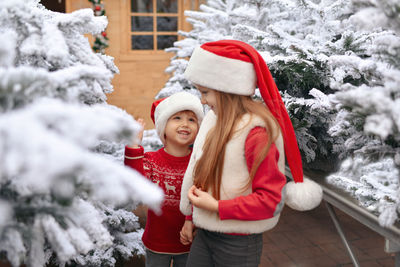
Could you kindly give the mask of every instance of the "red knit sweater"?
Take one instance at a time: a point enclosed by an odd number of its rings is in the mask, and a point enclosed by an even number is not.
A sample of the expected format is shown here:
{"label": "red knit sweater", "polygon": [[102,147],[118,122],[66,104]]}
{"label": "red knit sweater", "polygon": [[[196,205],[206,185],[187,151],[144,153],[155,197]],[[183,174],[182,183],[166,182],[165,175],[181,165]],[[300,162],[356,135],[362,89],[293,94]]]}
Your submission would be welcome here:
{"label": "red knit sweater", "polygon": [[165,198],[162,207],[162,214],[156,215],[153,211],[149,210],[147,216],[147,220],[144,233],[142,237],[142,241],[147,248],[155,252],[161,253],[176,254],[187,253],[190,249],[190,245],[185,246],[180,241],[180,233],[186,217],[179,211],[179,204],[181,192],[181,188],[183,177],[190,159],[190,155],[183,157],[175,157],[165,152],[163,148],[155,152],[144,152],[142,147],[136,148],[125,147],[125,165],[129,166],[137,170],[153,182],[157,184],[164,190]]}

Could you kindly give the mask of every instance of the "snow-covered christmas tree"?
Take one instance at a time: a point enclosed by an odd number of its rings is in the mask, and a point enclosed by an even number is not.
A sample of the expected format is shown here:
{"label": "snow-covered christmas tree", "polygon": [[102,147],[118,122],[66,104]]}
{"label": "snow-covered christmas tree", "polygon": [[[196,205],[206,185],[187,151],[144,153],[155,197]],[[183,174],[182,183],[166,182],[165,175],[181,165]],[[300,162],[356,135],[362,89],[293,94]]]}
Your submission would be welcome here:
{"label": "snow-covered christmas tree", "polygon": [[388,0],[379,2],[372,0],[284,0],[263,1],[259,0],[210,0],[200,7],[201,11],[186,11],[189,20],[193,25],[193,31],[179,33],[187,38],[175,43],[174,47],[166,50],[175,53],[166,71],[174,74],[156,97],[163,97],[180,90],[193,90],[193,86],[184,79],[183,73],[194,47],[208,41],[223,39],[235,39],[247,42],[255,47],[265,59],[279,88],[293,123],[303,157],[305,169],[329,172],[337,172],[334,179],[329,179],[337,186],[347,183],[337,177],[349,177],[354,183],[348,188],[361,203],[379,214],[382,225],[391,225],[398,216],[399,190],[399,115],[400,75],[399,40],[400,10],[398,1]]}
{"label": "snow-covered christmas tree", "polygon": [[80,10],[70,14],[62,14],[49,11],[40,5],[38,0],[10,0],[0,2],[0,212],[0,257],[15,266],[44,266],[48,263],[62,266],[68,264],[83,266],[113,266],[119,257],[128,257],[135,253],[143,253],[138,219],[131,211],[137,203],[143,203],[157,211],[163,196],[162,191],[131,169],[124,167],[122,163],[123,148],[135,135],[140,126],[127,113],[106,103],[106,94],[112,91],[111,79],[118,70],[111,57],[93,52],[87,39],[82,34],[96,34],[103,31],[107,23],[106,17],[95,17],[91,9]]}
{"label": "snow-covered christmas tree", "polygon": [[[227,1],[210,0],[207,4],[201,6],[202,12],[185,11],[194,28],[190,33],[180,33],[187,38],[176,43],[175,47],[166,50],[177,53],[166,72],[174,72],[173,76],[157,96],[162,97],[178,90],[187,90],[193,87],[182,77],[187,63],[186,58],[190,56],[195,46],[205,42],[221,39],[237,39],[251,44],[262,54],[270,69],[281,92],[290,114],[297,134],[300,148],[307,166],[320,169],[326,169],[333,166],[332,161],[337,162],[341,141],[328,135],[327,130],[335,115],[331,108],[326,95],[332,92],[329,86],[329,75],[330,69],[327,64],[329,54],[336,53],[335,49],[341,49],[341,43],[331,44],[341,29],[340,19],[349,12],[344,6],[347,1],[321,1],[320,5],[309,1],[292,0],[284,1],[260,1],[256,0],[238,1],[233,0]],[[326,47],[328,42],[333,48]]]}
{"label": "snow-covered christmas tree", "polygon": [[391,225],[399,218],[400,202],[400,101],[400,2],[388,0],[378,2],[370,0],[366,1],[353,0],[354,14],[349,18],[349,22],[358,30],[358,34],[351,37],[363,53],[355,53],[339,57],[333,64],[347,66],[343,69],[350,79],[360,81],[356,83],[351,83],[342,78],[344,73],[339,74],[331,86],[338,90],[333,96],[332,100],[338,113],[336,120],[330,130],[330,134],[345,139],[343,156],[347,159],[342,163],[338,172],[328,177],[330,182],[351,192],[360,202],[364,206],[373,212],[379,214],[380,223],[385,226]]}

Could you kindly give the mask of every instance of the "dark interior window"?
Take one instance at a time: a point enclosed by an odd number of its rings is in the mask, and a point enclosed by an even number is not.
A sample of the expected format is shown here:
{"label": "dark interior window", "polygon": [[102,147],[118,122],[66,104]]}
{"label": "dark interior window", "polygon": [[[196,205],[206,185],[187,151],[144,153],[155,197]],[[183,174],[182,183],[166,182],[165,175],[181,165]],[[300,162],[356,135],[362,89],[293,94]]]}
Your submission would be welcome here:
{"label": "dark interior window", "polygon": [[174,42],[177,41],[178,23],[179,19],[178,14],[178,0],[131,0],[131,16],[130,20],[131,38],[131,50],[162,50],[169,47],[172,47]]}
{"label": "dark interior window", "polygon": [[66,12],[65,1],[66,0],[41,0],[40,3],[48,9],[52,11],[54,11],[64,13]]}

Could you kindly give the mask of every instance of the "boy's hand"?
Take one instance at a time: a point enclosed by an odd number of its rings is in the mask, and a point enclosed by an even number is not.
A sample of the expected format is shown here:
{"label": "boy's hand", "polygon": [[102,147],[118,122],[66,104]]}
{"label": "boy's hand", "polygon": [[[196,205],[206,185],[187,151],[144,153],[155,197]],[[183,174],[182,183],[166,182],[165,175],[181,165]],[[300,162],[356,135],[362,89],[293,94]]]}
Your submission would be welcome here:
{"label": "boy's hand", "polygon": [[194,226],[193,222],[189,220],[185,220],[185,222],[180,232],[180,242],[184,245],[188,245],[193,242],[194,232]]}
{"label": "boy's hand", "polygon": [[199,189],[194,185],[189,189],[188,193],[188,197],[190,201],[195,207],[207,210],[209,211],[218,212],[218,201],[211,195],[210,194]]}
{"label": "boy's hand", "polygon": [[143,134],[145,126],[145,123],[143,119],[138,117],[137,122],[142,126],[141,129],[130,145],[130,147],[137,148],[138,148],[141,143],[141,142],[143,138]]}

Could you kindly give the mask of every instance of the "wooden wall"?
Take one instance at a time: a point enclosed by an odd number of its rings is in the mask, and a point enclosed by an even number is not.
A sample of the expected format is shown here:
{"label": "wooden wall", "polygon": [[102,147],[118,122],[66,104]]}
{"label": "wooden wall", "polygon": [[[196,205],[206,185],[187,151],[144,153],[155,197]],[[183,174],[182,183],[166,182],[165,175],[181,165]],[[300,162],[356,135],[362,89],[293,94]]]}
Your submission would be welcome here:
{"label": "wooden wall", "polygon": [[[109,41],[109,48],[106,49],[106,54],[115,57],[115,63],[120,70],[120,74],[116,74],[112,82],[114,87],[114,92],[108,96],[108,103],[115,105],[125,110],[136,118],[141,117],[146,120],[146,129],[155,128],[150,118],[150,109],[155,96],[164,85],[169,77],[164,71],[168,65],[173,54],[162,51],[130,51],[130,15],[129,10],[130,0],[104,0],[105,9],[109,24],[106,30]],[[66,11],[69,12],[82,8],[91,8],[91,3],[87,0],[66,0]],[[180,16],[183,16],[183,10],[188,9],[197,9],[200,0],[180,0],[181,10]],[[186,31],[190,30],[190,25],[183,18],[178,28]]]}

